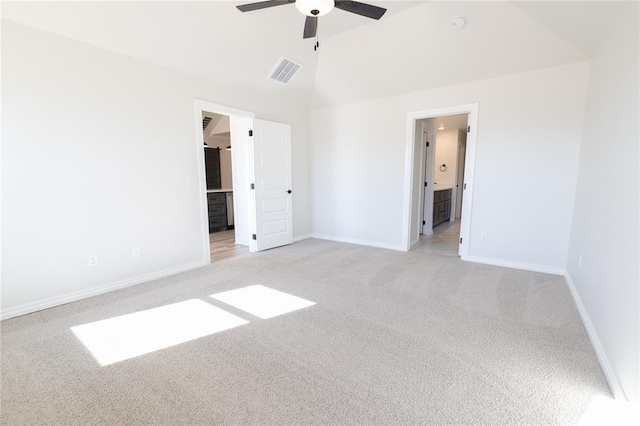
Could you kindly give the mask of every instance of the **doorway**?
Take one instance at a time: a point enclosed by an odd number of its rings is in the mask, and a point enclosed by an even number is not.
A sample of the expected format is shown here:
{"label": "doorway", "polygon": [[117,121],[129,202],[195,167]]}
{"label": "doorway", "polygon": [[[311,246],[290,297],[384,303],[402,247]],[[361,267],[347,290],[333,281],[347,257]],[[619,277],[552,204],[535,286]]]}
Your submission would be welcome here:
{"label": "doorway", "polygon": [[[249,192],[250,175],[249,164],[249,132],[254,113],[195,99],[196,137],[196,147],[202,193],[200,199],[201,209],[202,249],[207,263],[235,255],[238,252],[248,252],[250,243]],[[208,163],[212,163],[211,171],[215,170],[216,158],[219,154],[220,167],[226,161],[227,171],[219,170],[219,177],[213,173],[207,173]],[[229,227],[229,217],[232,217],[232,236]],[[206,152],[216,152],[207,159]],[[206,117],[211,117],[208,123],[204,122]]]}
{"label": "doorway", "polygon": [[[463,191],[460,190],[464,179],[464,161],[468,123],[468,113],[416,120],[416,133],[422,132],[423,138],[424,155],[417,157],[423,161],[417,166],[424,170],[424,194],[420,202],[421,210],[417,226],[421,231],[417,241],[411,245],[414,250],[436,254],[457,256],[459,251],[461,204]],[[430,180],[434,185],[429,185]]]}
{"label": "doorway", "polygon": [[[407,132],[405,190],[404,244],[406,251],[419,247],[421,251],[429,251],[458,255],[465,259],[468,254],[477,122],[478,118],[478,104],[470,104],[408,113]],[[433,250],[424,246],[431,245]]]}
{"label": "doorway", "polygon": [[[251,253],[293,243],[291,153],[291,125],[255,119],[253,113],[200,100],[195,100],[196,143],[199,186],[195,177],[187,176],[187,186],[198,186],[201,190],[200,203],[202,238],[202,248],[205,262],[209,264],[214,256],[211,250],[211,236],[218,233],[210,233],[210,209],[221,215],[226,214],[227,220],[214,221],[213,228],[226,233],[229,229],[229,218],[233,217],[234,245],[246,246]],[[231,188],[223,188],[223,176],[218,182],[214,172],[212,180],[207,178],[204,153],[213,148],[205,148],[205,130],[209,127],[203,121],[207,115],[228,117],[228,128],[220,133],[228,133],[227,146],[230,150],[231,170]],[[221,188],[208,188],[208,180]],[[214,203],[210,203],[209,197],[217,198]],[[218,145],[216,155],[223,149]],[[218,192],[224,192],[224,200]]]}
{"label": "doorway", "polygon": [[209,241],[210,259],[212,263],[218,261],[237,256],[248,252],[248,246],[236,243],[233,182],[232,149],[231,139],[230,116],[204,111],[202,117],[207,204],[208,210]]}

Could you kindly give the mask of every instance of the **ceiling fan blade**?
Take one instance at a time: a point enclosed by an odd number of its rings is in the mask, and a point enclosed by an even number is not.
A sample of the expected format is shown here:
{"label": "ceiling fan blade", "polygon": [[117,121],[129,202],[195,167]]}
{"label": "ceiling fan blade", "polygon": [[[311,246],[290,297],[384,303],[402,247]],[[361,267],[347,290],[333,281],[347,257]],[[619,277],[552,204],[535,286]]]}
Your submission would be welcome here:
{"label": "ceiling fan blade", "polygon": [[303,36],[304,39],[313,38],[316,36],[317,32],[318,21],[318,17],[314,16],[307,16],[306,18]]}
{"label": "ceiling fan blade", "polygon": [[387,9],[376,6],[355,1],[343,0],[335,0],[335,7],[340,9],[373,19],[379,20],[385,13]]}
{"label": "ceiling fan blade", "polygon": [[242,5],[237,6],[237,10],[238,9],[243,12],[247,12],[271,7],[284,5],[296,2],[293,0],[271,0],[269,1],[264,1]]}

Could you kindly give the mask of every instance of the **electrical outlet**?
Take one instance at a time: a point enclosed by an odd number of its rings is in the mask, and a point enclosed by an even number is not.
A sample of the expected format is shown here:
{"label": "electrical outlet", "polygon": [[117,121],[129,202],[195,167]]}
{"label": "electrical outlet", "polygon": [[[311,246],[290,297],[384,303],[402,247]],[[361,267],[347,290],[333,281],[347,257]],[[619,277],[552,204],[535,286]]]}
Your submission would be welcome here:
{"label": "electrical outlet", "polygon": [[141,257],[141,253],[140,248],[133,248],[132,251],[132,258],[139,258]]}
{"label": "electrical outlet", "polygon": [[98,264],[98,259],[97,255],[89,255],[88,260],[88,266],[97,266]]}
{"label": "electrical outlet", "polygon": [[581,269],[582,265],[582,261],[583,259],[582,255],[580,255],[578,261],[578,268]]}
{"label": "electrical outlet", "polygon": [[484,242],[488,242],[488,234],[486,232],[482,232],[484,233],[481,233],[481,241]]}

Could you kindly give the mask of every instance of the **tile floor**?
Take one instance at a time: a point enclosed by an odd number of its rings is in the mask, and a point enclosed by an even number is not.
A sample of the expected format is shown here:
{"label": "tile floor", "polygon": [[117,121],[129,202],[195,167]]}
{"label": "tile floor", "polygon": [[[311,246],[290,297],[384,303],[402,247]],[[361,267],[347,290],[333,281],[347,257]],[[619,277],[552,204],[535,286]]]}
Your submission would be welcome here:
{"label": "tile floor", "polygon": [[418,245],[411,251],[452,256],[458,256],[459,241],[460,233],[460,218],[457,218],[455,222],[445,222],[435,227],[433,235],[421,235]]}

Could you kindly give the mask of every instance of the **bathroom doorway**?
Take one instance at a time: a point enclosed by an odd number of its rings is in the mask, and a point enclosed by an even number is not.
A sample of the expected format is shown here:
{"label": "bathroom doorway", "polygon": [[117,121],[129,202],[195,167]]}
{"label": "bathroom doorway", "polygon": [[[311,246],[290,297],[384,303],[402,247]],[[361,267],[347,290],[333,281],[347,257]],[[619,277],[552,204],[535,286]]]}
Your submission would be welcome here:
{"label": "bathroom doorway", "polygon": [[406,245],[406,250],[417,249],[461,256],[465,258],[468,253],[468,238],[470,230],[470,216],[472,196],[472,190],[478,105],[471,104],[410,113],[408,115],[407,160],[408,165],[405,188],[407,201],[405,223],[406,236],[404,241]]}

